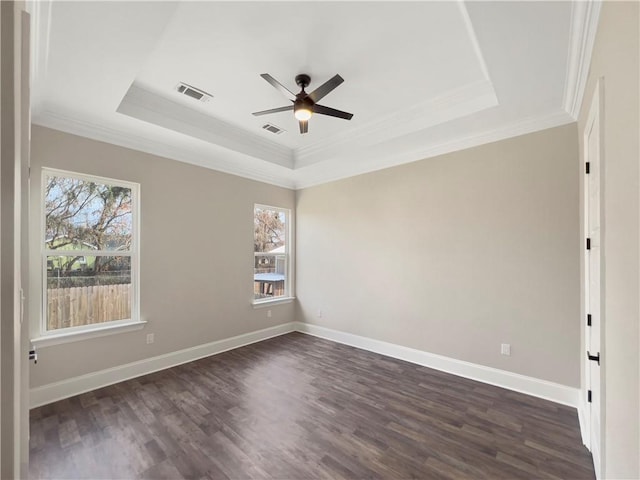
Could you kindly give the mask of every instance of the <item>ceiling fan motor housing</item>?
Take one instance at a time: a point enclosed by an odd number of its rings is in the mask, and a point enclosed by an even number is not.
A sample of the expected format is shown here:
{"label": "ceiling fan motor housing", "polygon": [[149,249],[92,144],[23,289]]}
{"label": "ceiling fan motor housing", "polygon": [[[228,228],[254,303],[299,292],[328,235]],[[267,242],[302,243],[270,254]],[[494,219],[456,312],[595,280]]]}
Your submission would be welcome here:
{"label": "ceiling fan motor housing", "polygon": [[310,83],[310,76],[306,74],[300,74],[295,77],[296,84],[304,90]]}
{"label": "ceiling fan motor housing", "polygon": [[294,111],[299,109],[303,109],[303,108],[311,110],[314,104],[314,103],[308,96],[304,95],[298,94],[297,98],[294,103]]}

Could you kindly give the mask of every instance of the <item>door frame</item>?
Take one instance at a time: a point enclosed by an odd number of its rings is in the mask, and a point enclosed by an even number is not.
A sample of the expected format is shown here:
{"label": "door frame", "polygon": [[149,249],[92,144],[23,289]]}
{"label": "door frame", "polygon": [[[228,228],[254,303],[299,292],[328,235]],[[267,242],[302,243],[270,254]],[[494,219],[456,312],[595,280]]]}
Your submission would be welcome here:
{"label": "door frame", "polygon": [[22,267],[28,261],[26,243],[28,212],[23,203],[28,182],[29,143],[30,139],[29,95],[30,17],[24,10],[24,1],[2,1],[0,5],[0,33],[2,40],[0,51],[0,82],[1,86],[0,145],[2,152],[0,163],[0,188],[2,192],[0,227],[2,234],[0,242],[0,257],[2,284],[0,291],[0,309],[2,313],[0,324],[0,378],[2,382],[0,409],[0,477],[5,478],[28,478],[28,426],[29,404],[28,378],[29,322],[25,320],[22,297],[28,283],[28,272]]}

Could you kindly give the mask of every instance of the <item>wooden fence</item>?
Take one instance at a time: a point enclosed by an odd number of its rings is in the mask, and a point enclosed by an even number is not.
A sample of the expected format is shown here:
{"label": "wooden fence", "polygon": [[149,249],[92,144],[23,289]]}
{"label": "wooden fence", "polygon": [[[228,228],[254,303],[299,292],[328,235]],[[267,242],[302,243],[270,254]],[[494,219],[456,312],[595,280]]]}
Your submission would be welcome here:
{"label": "wooden fence", "polygon": [[48,330],[99,323],[116,320],[127,319],[131,318],[131,284],[117,284],[115,285],[47,289],[47,326]]}

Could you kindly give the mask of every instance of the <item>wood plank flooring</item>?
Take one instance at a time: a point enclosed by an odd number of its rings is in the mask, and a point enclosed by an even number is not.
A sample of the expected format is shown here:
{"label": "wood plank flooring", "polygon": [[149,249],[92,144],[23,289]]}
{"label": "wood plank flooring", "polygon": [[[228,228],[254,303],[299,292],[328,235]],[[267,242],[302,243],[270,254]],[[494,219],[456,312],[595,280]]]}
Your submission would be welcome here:
{"label": "wood plank flooring", "polygon": [[575,409],[298,333],[293,333],[43,406],[31,411],[30,478],[41,478],[298,479],[414,478],[427,479],[471,478],[476,479],[561,478],[594,479],[591,456],[581,442]]}

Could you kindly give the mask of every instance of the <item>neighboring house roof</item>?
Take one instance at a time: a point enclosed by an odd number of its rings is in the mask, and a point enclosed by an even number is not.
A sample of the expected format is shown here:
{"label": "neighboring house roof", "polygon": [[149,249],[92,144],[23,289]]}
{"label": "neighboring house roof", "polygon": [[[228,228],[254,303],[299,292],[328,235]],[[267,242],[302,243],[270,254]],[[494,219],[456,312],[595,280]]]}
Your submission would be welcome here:
{"label": "neighboring house roof", "polygon": [[268,253],[286,253],[285,246],[283,245],[267,252]]}

